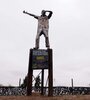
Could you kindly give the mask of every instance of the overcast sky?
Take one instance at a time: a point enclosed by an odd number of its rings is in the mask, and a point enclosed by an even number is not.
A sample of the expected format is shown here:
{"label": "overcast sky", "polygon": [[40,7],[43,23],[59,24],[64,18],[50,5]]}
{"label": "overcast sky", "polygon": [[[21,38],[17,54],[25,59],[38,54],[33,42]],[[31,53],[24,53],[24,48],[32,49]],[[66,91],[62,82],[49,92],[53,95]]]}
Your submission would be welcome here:
{"label": "overcast sky", "polygon": [[[45,9],[46,10],[51,10],[53,11],[53,15],[49,23],[50,24],[49,33],[50,45],[53,50],[53,69],[54,85],[65,86],[70,86],[71,84],[71,78],[73,78],[75,87],[76,86],[89,86],[90,82],[90,0],[0,0],[0,84],[7,85],[18,85],[18,81],[20,77],[23,81],[23,79],[26,75],[28,71],[29,50],[29,49],[34,47],[35,43],[35,39],[37,31],[37,20],[30,16],[23,14],[23,10],[25,10],[29,12],[34,14],[39,15],[41,14],[41,10]],[[46,47],[42,45],[45,45],[44,38],[45,37],[41,36],[40,41],[40,48],[44,48]]]}

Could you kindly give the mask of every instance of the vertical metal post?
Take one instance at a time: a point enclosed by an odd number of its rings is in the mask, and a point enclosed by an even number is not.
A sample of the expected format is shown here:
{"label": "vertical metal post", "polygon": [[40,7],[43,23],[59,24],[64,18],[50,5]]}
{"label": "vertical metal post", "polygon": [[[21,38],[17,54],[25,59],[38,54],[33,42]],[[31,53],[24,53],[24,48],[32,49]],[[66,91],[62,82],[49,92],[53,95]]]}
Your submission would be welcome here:
{"label": "vertical metal post", "polygon": [[27,96],[33,95],[32,94],[32,77],[33,73],[32,66],[32,49],[30,49],[29,60],[28,72],[27,83]]}
{"label": "vertical metal post", "polygon": [[73,79],[71,79],[71,85],[73,89]]}
{"label": "vertical metal post", "polygon": [[41,86],[41,95],[43,95],[43,91],[44,85],[44,69],[42,69],[42,75],[41,79],[42,77]]}
{"label": "vertical metal post", "polygon": [[52,49],[48,49],[48,60],[49,72],[48,70],[49,76],[49,91],[48,96],[53,96],[53,66],[52,61],[53,63],[52,58]]}
{"label": "vertical metal post", "polygon": [[73,96],[73,79],[72,77],[71,81],[72,93]]}
{"label": "vertical metal post", "polygon": [[21,77],[19,80],[19,88],[21,85]]}

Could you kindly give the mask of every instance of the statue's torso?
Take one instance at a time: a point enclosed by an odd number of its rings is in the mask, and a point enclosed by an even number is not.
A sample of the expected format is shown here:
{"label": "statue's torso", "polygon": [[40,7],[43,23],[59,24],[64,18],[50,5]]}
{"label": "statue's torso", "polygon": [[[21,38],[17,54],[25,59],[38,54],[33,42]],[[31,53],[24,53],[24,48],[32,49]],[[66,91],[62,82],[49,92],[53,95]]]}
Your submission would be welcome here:
{"label": "statue's torso", "polygon": [[47,16],[43,17],[44,16],[39,16],[38,19],[38,28],[40,29],[44,29],[42,28],[47,29],[49,28],[49,21]]}

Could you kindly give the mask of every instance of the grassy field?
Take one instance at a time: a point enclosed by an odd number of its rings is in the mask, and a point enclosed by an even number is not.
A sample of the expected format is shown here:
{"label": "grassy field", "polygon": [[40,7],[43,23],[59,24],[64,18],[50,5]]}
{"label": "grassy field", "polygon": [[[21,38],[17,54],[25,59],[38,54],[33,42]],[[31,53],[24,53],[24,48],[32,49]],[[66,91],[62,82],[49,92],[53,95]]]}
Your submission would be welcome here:
{"label": "grassy field", "polygon": [[90,100],[90,95],[77,95],[79,96],[73,95],[74,96],[70,95],[67,96],[63,95],[65,96],[52,97],[38,96],[0,96],[0,100]]}

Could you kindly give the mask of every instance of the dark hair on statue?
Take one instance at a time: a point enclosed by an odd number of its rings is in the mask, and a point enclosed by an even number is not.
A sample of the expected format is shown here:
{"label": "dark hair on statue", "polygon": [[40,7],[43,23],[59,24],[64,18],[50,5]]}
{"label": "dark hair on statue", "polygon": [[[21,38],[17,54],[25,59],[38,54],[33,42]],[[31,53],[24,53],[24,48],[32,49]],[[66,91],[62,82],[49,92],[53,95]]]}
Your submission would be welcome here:
{"label": "dark hair on statue", "polygon": [[45,13],[45,10],[42,10],[41,13],[43,15],[45,15],[46,11]]}

